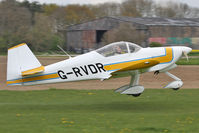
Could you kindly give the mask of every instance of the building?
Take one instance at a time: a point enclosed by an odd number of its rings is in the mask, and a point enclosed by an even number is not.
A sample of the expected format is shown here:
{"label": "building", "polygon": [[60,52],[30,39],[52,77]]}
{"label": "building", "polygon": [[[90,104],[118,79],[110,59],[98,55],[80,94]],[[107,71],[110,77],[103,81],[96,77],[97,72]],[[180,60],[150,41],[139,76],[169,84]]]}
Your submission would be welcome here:
{"label": "building", "polygon": [[81,50],[90,50],[95,49],[101,46],[102,45],[101,43],[103,35],[108,31],[114,28],[116,28],[122,23],[129,23],[133,25],[138,31],[139,32],[144,32],[147,36],[146,40],[143,40],[144,44],[145,44],[144,47],[148,47],[151,42],[158,42],[166,46],[167,45],[184,45],[189,46],[195,49],[199,49],[199,19],[195,18],[178,18],[180,19],[172,18],[142,18],[122,17],[105,17],[101,18],[86,22],[80,24],[72,25],[67,28],[67,48],[71,50],[72,49],[76,51]]}

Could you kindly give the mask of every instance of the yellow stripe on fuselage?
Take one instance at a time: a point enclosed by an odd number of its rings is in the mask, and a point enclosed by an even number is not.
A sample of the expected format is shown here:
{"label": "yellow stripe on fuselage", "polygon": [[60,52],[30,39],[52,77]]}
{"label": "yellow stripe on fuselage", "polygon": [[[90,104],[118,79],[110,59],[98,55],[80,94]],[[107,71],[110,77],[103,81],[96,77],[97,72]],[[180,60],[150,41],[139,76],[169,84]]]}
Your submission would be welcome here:
{"label": "yellow stripe on fuselage", "polygon": [[166,55],[162,57],[157,57],[152,59],[154,59],[160,62],[160,63],[164,63],[172,61],[173,57],[173,52],[172,48],[164,48],[166,49],[165,52],[166,50]]}
{"label": "yellow stripe on fuselage", "polygon": [[37,76],[24,78],[11,81],[7,81],[7,83],[8,85],[21,83],[26,82],[39,81],[51,79],[55,78],[59,78],[59,75],[56,73],[52,73],[54,74],[44,75],[39,75]]}
{"label": "yellow stripe on fuselage", "polygon": [[129,66],[133,65],[132,66],[143,62],[147,62],[151,60],[151,59],[156,61],[160,63],[164,63],[172,61],[173,57],[173,55],[172,48],[165,48],[165,52],[166,52],[164,56],[156,57],[154,57],[146,59],[135,60],[123,62],[110,64],[104,66],[105,70],[109,71],[112,70],[116,70],[123,69],[128,66]]}

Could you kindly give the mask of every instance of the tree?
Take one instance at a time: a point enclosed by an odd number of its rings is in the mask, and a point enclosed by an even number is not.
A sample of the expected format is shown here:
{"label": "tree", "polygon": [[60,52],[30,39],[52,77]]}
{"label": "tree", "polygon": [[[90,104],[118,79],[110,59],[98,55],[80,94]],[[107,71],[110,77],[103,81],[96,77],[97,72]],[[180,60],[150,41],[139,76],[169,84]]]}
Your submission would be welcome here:
{"label": "tree", "polygon": [[127,23],[123,23],[117,28],[115,28],[111,30],[104,34],[103,38],[103,42],[106,44],[112,43],[113,42],[122,41],[126,41],[136,43],[140,45],[145,41],[146,37],[146,35],[142,32],[136,29],[137,28],[131,25],[133,24]]}
{"label": "tree", "polygon": [[49,16],[53,14],[55,12],[56,12],[57,9],[60,8],[58,5],[54,4],[50,4],[48,5],[44,4],[43,6],[43,10],[46,15]]}
{"label": "tree", "polygon": [[121,8],[121,5],[118,3],[108,2],[106,3],[105,3],[97,5],[89,5],[90,8],[94,14],[96,18],[107,16],[117,16],[121,15],[121,10],[120,12]]}
{"label": "tree", "polygon": [[138,17],[150,17],[154,16],[154,11],[155,3],[151,0],[127,0],[123,2],[121,8],[121,13],[123,16]]}
{"label": "tree", "polygon": [[50,10],[54,10],[53,12],[49,13],[47,10],[47,13],[45,9],[45,15],[47,15],[52,19],[50,20],[54,23],[53,25],[55,30],[62,29],[66,29],[68,25],[68,23],[66,19],[67,13],[66,11],[65,13],[65,7],[57,7],[59,8],[49,9]]}
{"label": "tree", "polygon": [[155,10],[155,15],[158,17],[163,17],[178,18],[183,18],[190,17],[191,13],[191,9],[187,4],[176,2],[169,1],[170,2],[166,2],[164,5],[166,6],[162,6],[162,2],[161,4],[157,4]]}
{"label": "tree", "polygon": [[159,6],[157,7],[156,8],[156,12],[155,10],[156,16],[157,17],[167,17],[171,18],[176,16],[176,14],[175,10],[172,10],[174,9],[167,7],[163,7]]}
{"label": "tree", "polygon": [[191,12],[191,8],[186,4],[182,3],[179,3],[177,6],[177,17],[183,18],[184,17],[189,17]]}
{"label": "tree", "polygon": [[43,52],[43,51],[56,50],[57,45],[62,45],[63,43],[63,39],[57,34],[56,34],[52,28],[53,27],[51,21],[50,22],[48,16],[44,16],[43,14],[37,13],[35,17],[37,21],[28,34],[26,34],[25,38],[27,43],[29,43],[32,49],[36,51]]}
{"label": "tree", "polygon": [[44,13],[52,19],[50,20],[54,22],[54,27],[56,27],[56,29],[67,29],[65,28],[69,25],[80,23],[84,21],[87,21],[95,18],[94,14],[90,8],[86,5],[71,5],[56,7],[58,6],[54,5],[50,4],[52,5],[44,5]]}
{"label": "tree", "polygon": [[31,15],[31,22],[33,26],[35,22],[35,14],[39,12],[42,12],[42,5],[40,4],[36,1],[33,1],[31,4],[28,0],[24,0],[24,1],[20,3],[21,6],[26,8],[30,11]]}
{"label": "tree", "polygon": [[71,25],[72,24],[76,24],[81,22],[90,20],[96,17],[94,15],[93,13],[88,6],[84,5],[80,6],[82,5],[69,5],[64,8],[66,14],[66,18],[65,18],[67,22],[67,24]]}
{"label": "tree", "polygon": [[141,17],[141,13],[137,10],[137,2],[140,0],[127,0],[123,2],[122,5],[121,9],[121,13],[123,16],[136,17]]}
{"label": "tree", "polygon": [[152,42],[148,45],[151,47],[162,47],[164,45],[158,42]]}
{"label": "tree", "polygon": [[2,1],[0,4],[0,43],[1,51],[6,51],[7,49],[8,48],[19,43],[23,42],[25,36],[29,30],[29,28],[31,24],[31,15],[29,11],[25,8],[23,7],[19,8],[19,3],[14,0],[5,0],[7,1]]}
{"label": "tree", "polygon": [[191,7],[190,12],[188,17],[191,18],[198,18],[199,16],[199,8],[192,8]]}

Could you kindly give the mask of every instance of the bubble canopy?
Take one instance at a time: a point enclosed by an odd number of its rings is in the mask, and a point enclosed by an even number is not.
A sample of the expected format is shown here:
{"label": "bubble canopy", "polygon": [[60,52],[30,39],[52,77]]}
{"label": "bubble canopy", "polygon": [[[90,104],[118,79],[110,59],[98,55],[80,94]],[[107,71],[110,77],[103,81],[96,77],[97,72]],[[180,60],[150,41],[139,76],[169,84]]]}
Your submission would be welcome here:
{"label": "bubble canopy", "polygon": [[127,42],[114,42],[116,43],[112,43],[101,48],[96,50],[96,52],[106,57],[118,55],[130,53],[133,53],[138,51],[143,47],[141,47],[138,45],[133,43]]}

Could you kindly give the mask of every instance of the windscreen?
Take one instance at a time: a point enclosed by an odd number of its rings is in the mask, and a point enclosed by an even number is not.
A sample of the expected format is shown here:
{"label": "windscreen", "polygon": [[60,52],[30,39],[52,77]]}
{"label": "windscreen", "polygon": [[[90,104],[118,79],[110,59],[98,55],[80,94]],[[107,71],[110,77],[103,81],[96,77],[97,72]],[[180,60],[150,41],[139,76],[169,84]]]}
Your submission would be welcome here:
{"label": "windscreen", "polygon": [[124,42],[120,42],[116,43],[113,43],[101,48],[95,51],[102,55],[106,57],[118,55],[124,54],[128,53],[127,46],[128,45]]}
{"label": "windscreen", "polygon": [[133,53],[138,51],[142,48],[136,44],[132,43],[128,43],[128,46],[131,54],[132,53]]}

